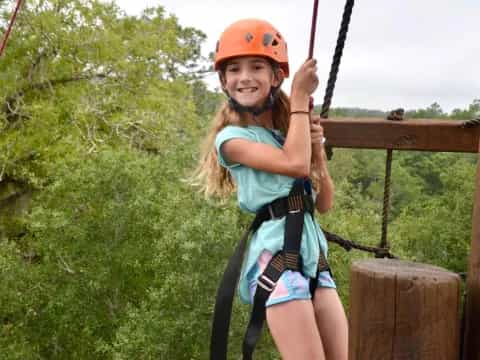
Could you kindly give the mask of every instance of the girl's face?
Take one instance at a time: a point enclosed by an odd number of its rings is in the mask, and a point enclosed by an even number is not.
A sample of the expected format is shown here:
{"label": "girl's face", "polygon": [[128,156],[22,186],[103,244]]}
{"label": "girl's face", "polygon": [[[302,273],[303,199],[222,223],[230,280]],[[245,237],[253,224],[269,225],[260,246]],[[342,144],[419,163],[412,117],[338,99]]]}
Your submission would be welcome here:
{"label": "girl's face", "polygon": [[223,83],[224,87],[231,96],[242,105],[255,107],[263,104],[270,92],[272,86],[279,86],[281,81],[281,69],[276,77],[270,63],[265,59],[261,57],[252,57],[248,56],[233,59],[228,62],[225,68]]}

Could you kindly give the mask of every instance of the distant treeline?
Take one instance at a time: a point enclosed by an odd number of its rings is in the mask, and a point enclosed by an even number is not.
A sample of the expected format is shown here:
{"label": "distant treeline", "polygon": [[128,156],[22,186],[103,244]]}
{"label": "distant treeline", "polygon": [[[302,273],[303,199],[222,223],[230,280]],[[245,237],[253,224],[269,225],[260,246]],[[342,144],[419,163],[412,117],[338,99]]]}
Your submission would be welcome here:
{"label": "distant treeline", "polygon": [[[402,109],[405,111],[404,116],[406,118],[439,118],[464,119],[471,119],[480,117],[480,99],[477,98],[473,100],[467,109],[453,109],[451,113],[445,113],[439,104],[435,102],[427,108],[419,109]],[[389,111],[385,111],[369,109],[365,109],[356,107],[351,108],[349,107],[337,107],[331,109],[329,112],[329,116],[334,117],[372,117],[385,118],[389,113],[391,111],[397,109],[392,109]],[[321,112],[321,107],[316,105],[315,109],[317,112]]]}

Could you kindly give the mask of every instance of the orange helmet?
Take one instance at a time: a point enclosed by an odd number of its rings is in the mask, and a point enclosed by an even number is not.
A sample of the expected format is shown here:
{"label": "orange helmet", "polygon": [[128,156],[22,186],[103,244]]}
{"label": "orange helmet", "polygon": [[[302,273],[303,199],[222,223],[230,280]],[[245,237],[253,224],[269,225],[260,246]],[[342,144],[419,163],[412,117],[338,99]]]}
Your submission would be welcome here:
{"label": "orange helmet", "polygon": [[263,20],[253,19],[244,19],[234,23],[225,29],[217,43],[215,55],[214,69],[218,71],[222,62],[230,58],[240,56],[261,56],[266,57],[276,62],[285,73],[286,78],[289,74],[289,69],[287,49],[287,44],[279,32],[269,23]]}

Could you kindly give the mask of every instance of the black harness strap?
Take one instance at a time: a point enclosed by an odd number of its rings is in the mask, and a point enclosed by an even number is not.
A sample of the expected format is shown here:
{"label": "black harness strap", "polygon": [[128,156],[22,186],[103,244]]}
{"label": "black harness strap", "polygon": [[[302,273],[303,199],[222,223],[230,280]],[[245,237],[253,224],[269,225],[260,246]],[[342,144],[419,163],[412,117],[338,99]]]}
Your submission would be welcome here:
{"label": "black harness strap", "polygon": [[257,282],[257,288],[255,293],[252,312],[243,343],[243,360],[251,360],[256,344],[260,337],[264,322],[266,318],[266,303],[271,293],[274,289],[282,273],[286,270],[300,271],[300,249],[306,206],[303,197],[304,188],[303,181],[296,180],[294,184],[288,198],[285,229],[285,233],[283,250],[278,253],[272,258],[259,278]]}
{"label": "black harness strap", "polygon": [[333,279],[333,275],[331,269],[323,252],[324,251],[320,251],[318,265],[316,274],[315,278],[311,278],[310,281],[310,290],[312,301],[313,301],[315,295],[315,291],[318,286],[317,284],[318,284],[319,275],[321,272],[328,271]]}
{"label": "black harness strap", "polygon": [[265,305],[271,293],[274,289],[278,281],[282,274],[286,269],[285,264],[285,259],[282,252],[278,252],[271,260],[257,281],[257,288],[255,292],[252,311],[243,343],[243,360],[248,360],[252,359],[253,352],[262,332],[263,325],[266,319],[266,309]]}
{"label": "black harness strap", "polygon": [[285,268],[295,271],[299,271],[301,269],[300,262],[300,249],[304,220],[305,206],[303,200],[303,193],[304,189],[303,182],[297,181],[296,180],[288,198],[288,211],[286,218],[284,241],[283,252],[285,264]]}
{"label": "black harness strap", "polygon": [[250,226],[245,232],[237,246],[233,254],[230,258],[225,271],[217,292],[214,313],[210,349],[210,360],[226,360],[228,343],[228,338],[232,307],[235,290],[240,275],[240,271],[247,242],[249,235],[257,230],[266,218],[265,211],[256,215],[255,219]]}

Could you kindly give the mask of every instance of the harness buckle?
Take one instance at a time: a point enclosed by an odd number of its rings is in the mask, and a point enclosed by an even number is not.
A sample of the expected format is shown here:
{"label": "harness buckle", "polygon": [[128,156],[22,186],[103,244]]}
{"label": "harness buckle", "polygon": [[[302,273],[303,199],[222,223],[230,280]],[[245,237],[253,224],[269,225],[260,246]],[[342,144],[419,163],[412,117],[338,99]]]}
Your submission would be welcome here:
{"label": "harness buckle", "polygon": [[302,195],[296,194],[297,195],[289,196],[288,199],[288,213],[291,214],[299,213],[304,210],[304,199]]}
{"label": "harness buckle", "polygon": [[257,280],[257,284],[265,290],[270,293],[273,291],[277,284],[265,275],[263,273]]}

